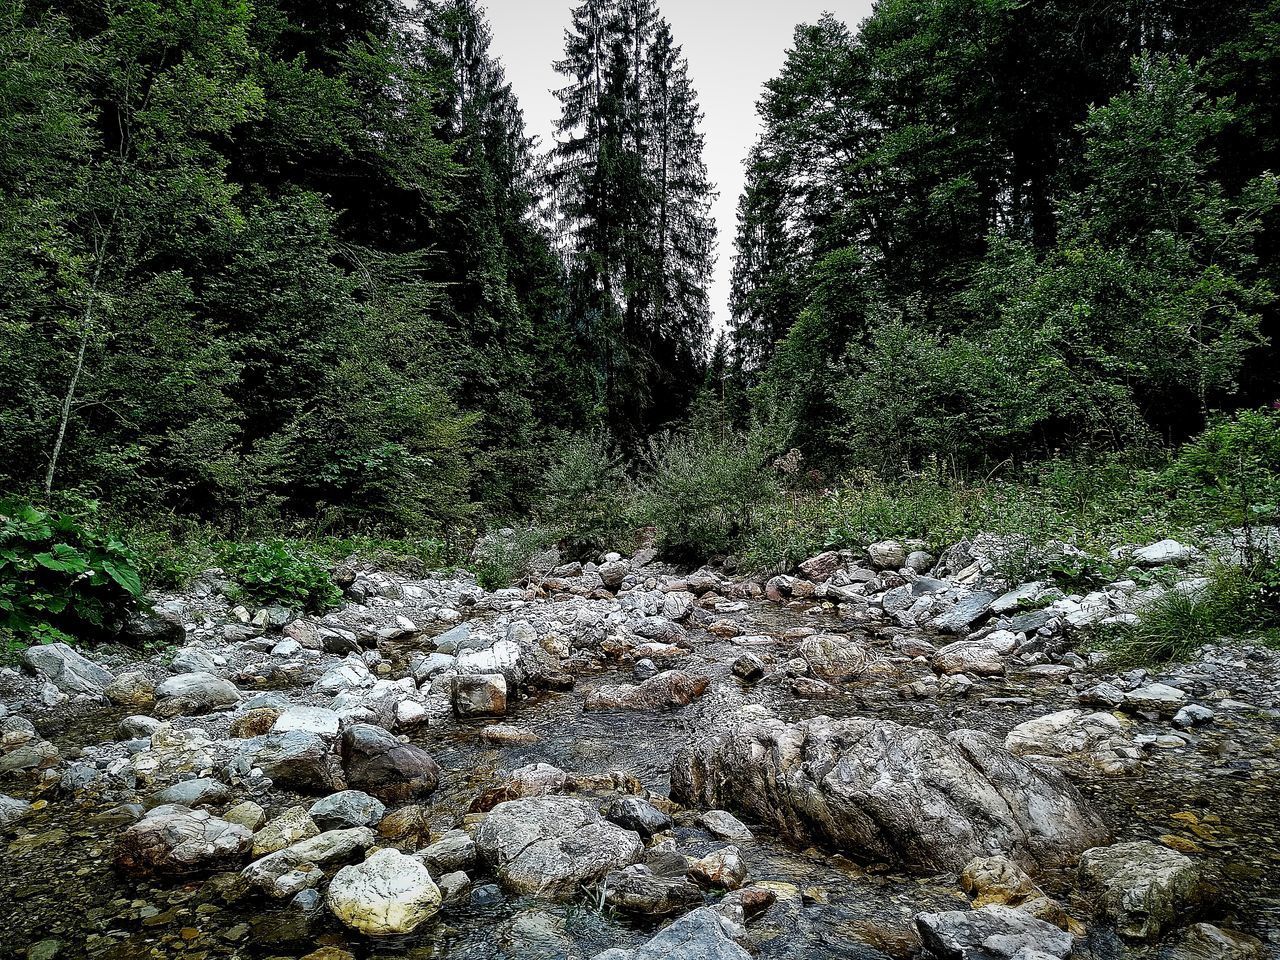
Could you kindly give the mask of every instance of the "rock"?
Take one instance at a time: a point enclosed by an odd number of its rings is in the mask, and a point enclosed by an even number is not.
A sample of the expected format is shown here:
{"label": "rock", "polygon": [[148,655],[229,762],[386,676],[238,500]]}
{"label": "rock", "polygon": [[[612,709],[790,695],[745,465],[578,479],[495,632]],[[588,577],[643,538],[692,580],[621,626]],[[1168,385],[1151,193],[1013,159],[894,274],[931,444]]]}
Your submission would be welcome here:
{"label": "rock", "polygon": [[356,724],[344,731],[341,741],[341,755],[348,786],[366,791],[386,803],[401,802],[427,796],[435,790],[439,781],[440,769],[429,753],[420,747],[401,742],[386,729],[367,724]]}
{"label": "rock", "polygon": [[662,615],[667,619],[678,622],[686,619],[693,610],[696,597],[688,591],[678,591],[666,594],[663,602]]}
{"label": "rock", "polygon": [[1142,566],[1151,567],[1170,565],[1181,565],[1198,555],[1199,551],[1192,547],[1171,539],[1166,539],[1134,551],[1133,556],[1134,561]]}
{"label": "rock", "polygon": [[29,802],[0,794],[0,830],[6,829],[24,819],[32,811],[32,806]]}
{"label": "rock", "polygon": [[37,739],[37,734],[34,724],[24,717],[0,715],[0,753],[6,753]]}
{"label": "rock", "polygon": [[146,674],[138,672],[126,672],[117,677],[104,688],[104,695],[115,705],[146,709],[151,707],[156,703],[155,685]]}
{"label": "rock", "polygon": [[315,734],[322,737],[336,737],[340,727],[340,719],[338,713],[331,709],[307,706],[293,706],[281,712],[273,725],[272,731],[278,733],[297,731]]}
{"label": "rock", "polygon": [[248,750],[252,763],[276,783],[306,791],[329,792],[342,785],[342,772],[328,742],[318,735],[301,731],[269,734],[257,741],[251,741]]}
{"label": "rock", "polygon": [[194,673],[214,673],[218,668],[218,663],[213,654],[194,647],[189,647],[178,651],[172,659],[171,668],[175,674]]}
{"label": "rock", "polygon": [[308,811],[311,818],[321,830],[327,830],[357,827],[372,827],[381,821],[386,813],[386,806],[373,796],[358,790],[345,790],[331,795],[315,802]]}
{"label": "rock", "polygon": [[1126,940],[1157,941],[1164,929],[1185,921],[1215,897],[1203,873],[1188,856],[1146,840],[1086,850],[1081,858],[1078,877],[1082,893],[1093,900],[1100,915],[1109,920]]}
{"label": "rock", "polygon": [[372,829],[361,827],[342,830],[327,831],[256,860],[241,871],[241,876],[252,886],[274,897],[281,898],[292,897],[301,890],[316,886],[324,874],[319,867],[349,861],[357,853],[368,849],[375,842]]}
{"label": "rock", "polygon": [[233,738],[240,739],[249,739],[262,736],[271,732],[282,711],[269,707],[261,707],[248,710],[231,721],[230,733]]}
{"label": "rock", "polygon": [[1206,707],[1196,704],[1189,704],[1178,711],[1173,720],[1175,726],[1185,729],[1201,726],[1212,723],[1216,716],[1214,711]]}
{"label": "rock", "polygon": [[638,834],[603,820],[592,805],[581,799],[559,796],[548,796],[502,802],[489,813],[476,834],[477,850],[482,860],[496,871],[506,889],[523,894],[572,893],[581,884],[598,880],[611,870],[637,862],[644,849]]}
{"label": "rock", "polygon": [[840,566],[841,560],[839,553],[835,551],[827,551],[801,563],[798,569],[807,579],[817,583],[827,582]]}
{"label": "rock", "polygon": [[1161,960],[1263,960],[1266,955],[1264,943],[1255,937],[1222,929],[1209,923],[1197,923],[1190,927],[1161,953]]}
{"label": "rock", "polygon": [[822,680],[835,683],[854,678],[865,672],[869,659],[867,648],[860,642],[848,636],[818,634],[804,639],[798,647],[799,656],[804,659],[814,674]]}
{"label": "rock", "polygon": [[120,634],[121,642],[138,648],[175,646],[186,641],[186,632],[183,625],[181,607],[173,610],[162,609],[156,613],[140,613],[131,617],[123,624]]}
{"label": "rock", "polygon": [[872,564],[877,570],[898,570],[905,565],[907,554],[906,550],[902,543],[892,540],[888,540],[868,545],[867,552]]}
{"label": "rock", "polygon": [[939,960],[1023,960],[1029,955],[1033,958],[1040,956],[1064,960],[1070,956],[1074,940],[1070,933],[1016,909],[1002,906],[989,906],[978,910],[920,914],[916,916],[916,926],[925,948]]}
{"label": "rock", "polygon": [[232,866],[250,851],[253,835],[244,827],[215,817],[206,811],[171,807],[158,810],[126,829],[117,841],[114,854],[115,863],[121,870],[136,876],[183,875]]}
{"label": "rock", "polygon": [[293,806],[254,833],[252,855],[256,858],[281,850],[318,835],[321,831],[303,806]]}
{"label": "rock", "polygon": [[100,697],[113,679],[111,672],[83,656],[66,643],[51,643],[53,644],[31,646],[23,650],[20,656],[21,663],[34,674],[51,682],[61,691],[68,694],[82,694]]}
{"label": "rock", "polygon": [[797,840],[822,841],[863,862],[890,861],[920,872],[960,871],[976,857],[1003,854],[1026,869],[1066,864],[1107,836],[1104,827],[1077,791],[1056,771],[1040,769],[1007,753],[986,734],[960,729],[945,736],[879,719],[815,719],[790,725],[750,708],[728,718],[725,728],[677,751],[671,773],[673,798],[690,806],[718,807],[727,802]]}
{"label": "rock", "polygon": [[919,574],[927,573],[937,562],[937,558],[929,552],[922,550],[914,550],[907,555],[904,562],[905,567]]}
{"label": "rock", "polygon": [[746,880],[747,868],[736,846],[728,846],[704,856],[690,865],[687,876],[704,886],[729,890],[739,889]]}
{"label": "rock", "polygon": [[747,682],[752,683],[762,679],[765,674],[765,665],[759,657],[751,653],[744,653],[735,660],[731,668],[734,675]]}
{"label": "rock", "polygon": [[451,693],[453,710],[456,716],[464,718],[503,716],[507,710],[507,699],[508,691],[506,678],[501,674],[484,674],[482,675],[456,676],[452,679]]}
{"label": "rock", "polygon": [[223,815],[223,819],[231,823],[238,824],[253,832],[259,830],[265,823],[267,819],[265,811],[259,804],[253,801],[243,801],[227,810]]}
{"label": "rock", "polygon": [[967,865],[961,875],[961,888],[973,898],[973,908],[979,908],[990,905],[1017,905],[1027,900],[1040,896],[1041,892],[1032,880],[1021,868],[1006,857],[995,856],[979,858]]}
{"label": "rock", "polygon": [[175,784],[155,794],[149,799],[148,804],[152,808],[164,805],[178,805],[190,808],[222,804],[230,798],[230,790],[222,782],[209,778],[196,778]]}
{"label": "rock", "polygon": [[442,899],[446,903],[454,901],[463,896],[471,888],[471,879],[465,871],[455,871],[442,875],[439,880],[438,885]]}
{"label": "rock", "polygon": [[450,832],[418,854],[428,867],[438,873],[470,870],[474,867],[477,857],[476,845],[474,839],[464,831],[456,830]]}
{"label": "rock", "polygon": [[1100,706],[1112,710],[1120,708],[1126,702],[1126,694],[1115,685],[1108,682],[1102,682],[1080,693],[1077,698],[1080,703],[1093,706]]}
{"label": "rock", "polygon": [[1153,683],[1141,687],[1126,694],[1125,709],[1133,711],[1174,715],[1185,704],[1188,698],[1186,693],[1176,688],[1160,683]]}
{"label": "rock", "polygon": [[701,677],[693,677],[679,671],[666,671],[636,685],[603,686],[590,691],[585,698],[584,709],[588,711],[676,709],[687,706],[702,696],[708,685],[708,679]]}
{"label": "rock", "polygon": [[607,819],[625,829],[635,831],[646,840],[674,826],[671,818],[648,802],[638,797],[628,796],[614,801],[605,809],[604,814]]}
{"label": "rock", "polygon": [[632,950],[614,948],[597,954],[593,960],[751,960],[751,956],[734,942],[729,932],[730,924],[713,909],[704,906],[683,916],[642,946]]}
{"label": "rock", "polygon": [[711,810],[702,814],[700,821],[703,827],[714,836],[722,840],[736,842],[746,842],[755,840],[751,830],[740,820],[727,811],[719,810]]}
{"label": "rock", "polygon": [[56,765],[61,758],[59,751],[52,743],[40,740],[33,740],[15,748],[0,756],[0,774],[6,774],[15,772],[47,769]]}
{"label": "rock", "polygon": [[242,697],[234,683],[205,672],[196,672],[169,677],[156,688],[157,706],[155,711],[157,716],[168,718],[184,715],[198,715],[235,706]]}
{"label": "rock", "polygon": [[597,572],[606,589],[615,592],[621,588],[626,577],[630,570],[629,564],[624,561],[613,561],[601,565]]}
{"label": "rock", "polygon": [[957,641],[938,650],[931,659],[932,668],[939,673],[948,675],[969,674],[980,676],[999,676],[1004,674],[1005,670],[1004,660],[995,648],[985,641]]}
{"label": "rock", "polygon": [[933,620],[933,627],[941,632],[956,633],[965,633],[991,613],[992,605],[996,598],[994,594],[987,592],[976,592],[961,600],[949,610]]}
{"label": "rock", "polygon": [[1096,771],[1111,775],[1122,774],[1134,768],[1140,760],[1140,751],[1126,732],[1124,723],[1109,713],[1090,713],[1080,710],[1066,710],[1021,723],[1012,729],[1005,739],[1005,748],[1016,756],[1046,758],[1053,762],[1060,762],[1074,773],[1085,774]]}
{"label": "rock", "polygon": [[620,870],[611,871],[604,880],[604,896],[606,904],[621,911],[652,916],[663,916],[684,912],[703,903],[703,893],[699,887],[683,879],[655,876],[649,868],[641,865],[633,865]]}
{"label": "rock", "polygon": [[341,868],[331,881],[326,896],[326,903],[337,918],[349,927],[372,937],[409,934],[438,912],[442,902],[442,895],[423,864],[391,847],[374,852],[362,863]]}

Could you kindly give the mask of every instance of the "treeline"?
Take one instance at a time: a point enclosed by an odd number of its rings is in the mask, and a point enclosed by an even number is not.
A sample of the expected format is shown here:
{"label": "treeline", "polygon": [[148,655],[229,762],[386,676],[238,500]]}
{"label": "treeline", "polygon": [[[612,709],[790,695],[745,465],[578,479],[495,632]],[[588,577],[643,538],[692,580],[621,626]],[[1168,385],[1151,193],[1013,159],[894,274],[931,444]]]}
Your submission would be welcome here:
{"label": "treeline", "polygon": [[1202,429],[1213,409],[1269,404],[1280,396],[1276,285],[1280,234],[1277,205],[1280,4],[1186,0],[1026,3],[1016,0],[881,0],[856,34],[832,15],[798,29],[785,65],[758,103],[764,129],[749,158],[747,188],[740,201],[733,286],[732,350],[721,357],[720,390],[736,416],[769,425],[780,449],[798,448],[823,470],[916,468],[935,455],[965,468],[1071,450],[1182,440]]}
{"label": "treeline", "polygon": [[712,240],[697,106],[680,50],[650,2],[588,2],[575,14],[565,62],[565,120],[549,166],[535,148],[475,0],[356,0],[338,5],[296,0],[163,0],[155,2],[0,0],[0,490],[23,495],[73,493],[106,501],[123,514],[192,517],[233,530],[288,520],[319,530],[403,530],[448,526],[482,503],[495,513],[523,508],[554,436],[606,423],[620,436],[638,436],[681,411],[685,386],[700,371]]}

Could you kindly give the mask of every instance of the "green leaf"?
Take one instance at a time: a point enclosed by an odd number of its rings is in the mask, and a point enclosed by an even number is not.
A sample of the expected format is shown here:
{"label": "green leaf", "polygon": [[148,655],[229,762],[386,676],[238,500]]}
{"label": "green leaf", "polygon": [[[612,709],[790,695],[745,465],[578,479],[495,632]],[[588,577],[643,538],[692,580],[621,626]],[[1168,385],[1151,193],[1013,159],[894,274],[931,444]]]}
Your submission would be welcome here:
{"label": "green leaf", "polygon": [[99,565],[101,570],[105,573],[123,589],[136,599],[142,595],[143,587],[139,573],[136,569],[111,560],[104,560]]}

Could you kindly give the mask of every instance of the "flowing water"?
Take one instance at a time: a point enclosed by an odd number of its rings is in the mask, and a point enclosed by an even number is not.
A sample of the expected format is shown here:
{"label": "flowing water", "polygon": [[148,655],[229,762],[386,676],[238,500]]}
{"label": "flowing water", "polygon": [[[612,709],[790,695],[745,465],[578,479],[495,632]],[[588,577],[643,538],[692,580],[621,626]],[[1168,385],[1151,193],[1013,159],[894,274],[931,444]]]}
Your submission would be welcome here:
{"label": "flowing water", "polygon": [[[514,897],[452,905],[408,938],[374,942],[349,933],[330,917],[309,923],[294,910],[254,898],[227,900],[225,878],[138,884],[112,871],[110,847],[121,826],[94,819],[102,810],[49,795],[50,803],[10,834],[0,865],[0,957],[24,957],[29,944],[56,939],[63,958],[297,958],[326,945],[343,948],[363,960],[387,957],[448,960],[587,958],[608,947],[637,945],[658,927],[601,911],[590,890],[568,904]],[[540,761],[585,775],[621,771],[659,795],[667,793],[670,761],[677,747],[703,734],[709,714],[756,701],[789,720],[826,714],[876,716],[942,731],[969,726],[1001,736],[1019,722],[1071,705],[1068,686],[1018,678],[980,684],[966,699],[903,700],[896,689],[905,677],[877,677],[849,686],[837,700],[809,701],[793,698],[782,685],[745,686],[730,675],[728,666],[742,650],[726,640],[698,634],[699,671],[714,677],[706,699],[680,712],[583,713],[583,694],[594,685],[630,680],[629,673],[608,672],[579,679],[576,691],[517,701],[506,721],[537,732],[540,741],[496,748],[478,740],[479,723],[424,730],[415,739],[431,750],[445,772],[429,806],[433,829],[458,826],[472,802],[501,771]],[[1280,724],[1262,713],[1234,712],[1202,732],[1195,748],[1158,752],[1133,775],[1083,784],[1120,840],[1175,838],[1194,845],[1219,873],[1226,893],[1219,919],[1280,946]],[[967,907],[953,877],[912,878],[875,865],[861,867],[829,851],[799,849],[761,829],[755,842],[742,845],[751,882],[773,884],[782,896],[752,931],[761,958],[865,959],[905,955],[914,913]],[[113,710],[62,719],[40,731],[64,750],[113,739],[122,711]],[[816,624],[815,617],[758,604],[742,614],[756,631]],[[692,823],[677,820],[680,849],[697,855],[720,846]],[[1080,943],[1079,958],[1125,957],[1111,945]],[[1070,877],[1041,878],[1048,893],[1070,898]],[[273,816],[298,798],[273,793],[269,811]],[[37,795],[6,783],[6,791],[32,799]]]}

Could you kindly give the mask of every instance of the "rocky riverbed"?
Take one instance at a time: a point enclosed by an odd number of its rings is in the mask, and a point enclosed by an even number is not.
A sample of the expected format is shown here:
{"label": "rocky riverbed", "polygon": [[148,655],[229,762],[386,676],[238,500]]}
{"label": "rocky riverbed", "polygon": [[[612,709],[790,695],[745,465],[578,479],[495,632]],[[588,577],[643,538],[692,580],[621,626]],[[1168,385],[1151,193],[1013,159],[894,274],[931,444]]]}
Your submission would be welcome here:
{"label": "rocky riverbed", "polygon": [[519,587],[487,593],[465,576],[410,578],[362,568],[341,571],[349,604],[321,618],[235,607],[215,571],[134,626],[137,647],[33,649],[0,676],[0,956],[35,958],[574,958],[604,960],[803,958],[1015,960],[1134,958],[1197,960],[1280,957],[1280,655],[1226,640],[1185,666],[1114,673],[1088,643],[1095,628],[1125,619],[1163,589],[1199,590],[1203,556],[1175,541],[1118,549],[1127,576],[1086,596],[999,578],[999,542],[977,540],[932,556],[919,544],[889,542],[812,558],[791,575],[744,581],[711,569],[683,575],[642,554],[552,567]]}

